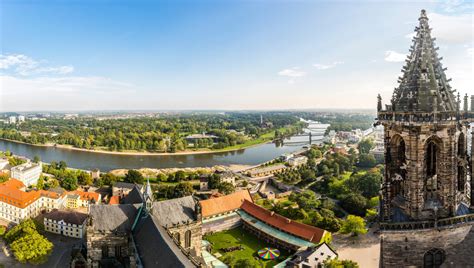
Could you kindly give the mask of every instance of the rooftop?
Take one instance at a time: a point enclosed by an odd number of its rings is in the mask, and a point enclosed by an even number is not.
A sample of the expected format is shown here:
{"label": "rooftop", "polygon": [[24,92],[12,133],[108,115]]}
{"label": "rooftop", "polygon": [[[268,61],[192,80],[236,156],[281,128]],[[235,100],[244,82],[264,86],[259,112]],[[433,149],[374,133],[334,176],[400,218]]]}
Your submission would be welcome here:
{"label": "rooftop", "polygon": [[120,204],[112,206],[108,205],[92,205],[90,208],[90,216],[92,220],[92,227],[94,231],[99,231],[112,232],[116,231],[125,232],[130,232],[137,212],[137,206],[129,204]]}
{"label": "rooftop", "polygon": [[237,209],[241,207],[245,199],[248,203],[253,203],[253,201],[248,190],[243,190],[231,194],[220,197],[199,201],[202,209],[202,217],[207,217],[224,213],[232,211]]}
{"label": "rooftop", "polygon": [[172,199],[153,203],[152,214],[156,216],[159,220],[162,226],[167,227],[175,225],[179,225],[184,223],[191,222],[196,220],[195,212],[195,208],[196,204],[192,196],[187,196],[180,198]]}
{"label": "rooftop", "polygon": [[241,207],[241,211],[242,210],[251,216],[267,224],[280,230],[293,235],[301,238],[307,241],[314,243],[319,244],[324,236],[325,230],[312,226],[297,222],[282,216],[257,205],[251,202],[245,200]]}
{"label": "rooftop", "polygon": [[67,223],[79,225],[81,225],[85,222],[88,217],[88,215],[86,214],[73,211],[63,211],[55,209],[50,212],[44,215],[45,218],[57,221],[61,221],[62,220]]}

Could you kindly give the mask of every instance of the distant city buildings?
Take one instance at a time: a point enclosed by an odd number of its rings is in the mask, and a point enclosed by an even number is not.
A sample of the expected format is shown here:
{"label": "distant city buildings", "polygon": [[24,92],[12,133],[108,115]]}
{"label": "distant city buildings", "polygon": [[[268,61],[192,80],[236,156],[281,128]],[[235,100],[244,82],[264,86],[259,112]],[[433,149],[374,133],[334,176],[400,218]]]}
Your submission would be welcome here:
{"label": "distant city buildings", "polygon": [[306,156],[299,156],[297,157],[293,157],[288,160],[288,163],[291,167],[295,167],[299,166],[304,165],[307,163],[308,159]]}
{"label": "distant city buildings", "polygon": [[36,185],[40,176],[42,172],[42,167],[41,163],[38,163],[28,162],[11,168],[11,173],[10,175],[11,177],[20,181],[27,186]]}

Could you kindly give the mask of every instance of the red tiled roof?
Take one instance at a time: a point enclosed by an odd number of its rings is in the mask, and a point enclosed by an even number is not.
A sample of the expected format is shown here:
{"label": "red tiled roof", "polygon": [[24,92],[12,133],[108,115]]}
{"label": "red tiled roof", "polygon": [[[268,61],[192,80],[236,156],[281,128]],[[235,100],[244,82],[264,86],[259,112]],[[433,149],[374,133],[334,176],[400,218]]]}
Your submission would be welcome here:
{"label": "red tiled roof", "polygon": [[114,205],[119,204],[120,202],[119,196],[112,196],[109,201],[109,204]]}
{"label": "red tiled roof", "polygon": [[319,243],[324,236],[325,230],[315,227],[294,221],[275,213],[246,200],[242,203],[241,209],[250,215],[267,224],[273,227],[306,240],[315,243]]}
{"label": "red tiled roof", "polygon": [[86,192],[78,190],[73,191],[67,193],[69,194],[74,194],[79,195],[81,200],[93,200],[97,202],[99,200],[100,196],[98,193],[94,192]]}
{"label": "red tiled roof", "polygon": [[243,190],[227,195],[223,196],[200,201],[200,203],[202,210],[202,216],[207,217],[220,214],[238,209],[246,199],[249,202],[253,202],[248,190]]}

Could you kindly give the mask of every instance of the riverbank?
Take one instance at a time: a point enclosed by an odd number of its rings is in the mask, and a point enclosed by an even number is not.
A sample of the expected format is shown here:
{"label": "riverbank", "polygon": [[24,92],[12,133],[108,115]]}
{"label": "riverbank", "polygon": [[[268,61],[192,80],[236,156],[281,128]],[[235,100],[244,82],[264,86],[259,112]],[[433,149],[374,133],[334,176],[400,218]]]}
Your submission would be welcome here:
{"label": "riverbank", "polygon": [[237,145],[227,148],[215,150],[205,150],[193,151],[191,150],[172,153],[162,153],[148,152],[126,151],[109,151],[97,149],[92,149],[78,148],[71,145],[51,144],[33,144],[15,140],[0,138],[0,140],[21,144],[38,147],[51,148],[57,148],[61,149],[78,151],[95,153],[102,154],[116,155],[143,156],[162,156],[185,155],[189,155],[208,154],[230,152],[246,149],[273,142],[272,140],[265,139],[260,142],[259,139],[253,140],[257,142],[247,144],[243,146]]}

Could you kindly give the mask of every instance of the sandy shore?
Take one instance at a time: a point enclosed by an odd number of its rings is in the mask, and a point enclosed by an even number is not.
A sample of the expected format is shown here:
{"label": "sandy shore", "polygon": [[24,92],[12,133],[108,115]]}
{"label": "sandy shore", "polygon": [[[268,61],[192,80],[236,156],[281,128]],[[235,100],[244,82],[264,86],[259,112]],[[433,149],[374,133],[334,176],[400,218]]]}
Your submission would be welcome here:
{"label": "sandy shore", "polygon": [[171,153],[164,153],[142,152],[125,152],[111,151],[92,149],[88,149],[73,147],[72,145],[50,144],[32,144],[20,141],[12,140],[8,139],[0,138],[0,140],[3,140],[11,142],[33,146],[40,147],[50,147],[68,150],[71,150],[87,152],[105,154],[125,155],[138,156],[160,156],[183,155],[187,155],[206,154],[221,153],[237,151],[265,144],[270,142],[266,142],[255,144],[240,148],[236,149],[209,150],[203,151],[186,151]]}

